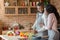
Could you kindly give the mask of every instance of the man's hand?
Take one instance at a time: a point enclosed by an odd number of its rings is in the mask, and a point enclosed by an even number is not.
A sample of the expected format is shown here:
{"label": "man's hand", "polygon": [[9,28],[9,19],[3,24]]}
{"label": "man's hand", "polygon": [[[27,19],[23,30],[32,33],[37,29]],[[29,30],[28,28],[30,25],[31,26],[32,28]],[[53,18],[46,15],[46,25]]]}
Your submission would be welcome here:
{"label": "man's hand", "polygon": [[32,30],[32,31],[34,34],[39,33],[35,30]]}
{"label": "man's hand", "polygon": [[47,30],[49,29],[45,26],[42,27],[45,28]]}
{"label": "man's hand", "polygon": [[40,23],[40,27],[43,27],[45,25],[42,23]]}

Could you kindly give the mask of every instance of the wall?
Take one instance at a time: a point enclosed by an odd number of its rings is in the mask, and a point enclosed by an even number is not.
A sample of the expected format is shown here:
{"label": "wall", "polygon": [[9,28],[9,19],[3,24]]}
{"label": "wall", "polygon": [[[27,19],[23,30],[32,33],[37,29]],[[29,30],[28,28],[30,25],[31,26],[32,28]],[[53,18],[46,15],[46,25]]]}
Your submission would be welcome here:
{"label": "wall", "polygon": [[20,24],[25,26],[25,24],[30,23],[28,22],[33,23],[35,19],[35,16],[19,16],[9,17],[5,16],[4,9],[4,0],[0,0],[0,20],[2,20],[5,24],[9,25],[14,22],[20,23]]}
{"label": "wall", "polygon": [[[0,20],[1,20],[6,24],[10,25],[11,23],[16,21],[17,22],[23,25],[24,25],[29,22],[32,22],[33,23],[35,19],[35,16],[21,16],[11,17],[7,17],[3,14],[5,14],[4,11],[4,0],[0,0]],[[58,10],[58,11],[60,15],[60,1],[58,0],[51,0],[51,3],[55,5]]]}
{"label": "wall", "polygon": [[60,16],[60,0],[51,0],[51,4],[53,4],[57,9],[59,13]]}

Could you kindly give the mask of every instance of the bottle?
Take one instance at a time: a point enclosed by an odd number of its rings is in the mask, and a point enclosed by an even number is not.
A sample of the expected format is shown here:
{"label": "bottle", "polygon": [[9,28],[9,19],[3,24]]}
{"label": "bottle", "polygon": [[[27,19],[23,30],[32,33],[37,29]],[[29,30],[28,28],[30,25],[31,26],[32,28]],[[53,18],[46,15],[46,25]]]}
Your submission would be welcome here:
{"label": "bottle", "polygon": [[28,4],[27,0],[25,0],[25,6],[29,5]]}
{"label": "bottle", "polygon": [[32,6],[36,6],[36,3],[34,2],[32,2]]}
{"label": "bottle", "polygon": [[9,2],[6,1],[5,5],[6,7],[9,6]]}

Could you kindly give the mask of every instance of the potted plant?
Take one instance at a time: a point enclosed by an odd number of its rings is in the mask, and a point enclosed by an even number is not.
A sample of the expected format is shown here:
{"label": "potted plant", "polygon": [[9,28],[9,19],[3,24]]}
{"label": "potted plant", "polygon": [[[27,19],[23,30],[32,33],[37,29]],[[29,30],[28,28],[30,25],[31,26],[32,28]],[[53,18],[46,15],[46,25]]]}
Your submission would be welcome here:
{"label": "potted plant", "polygon": [[49,0],[44,0],[44,5],[45,7],[48,3],[49,5]]}

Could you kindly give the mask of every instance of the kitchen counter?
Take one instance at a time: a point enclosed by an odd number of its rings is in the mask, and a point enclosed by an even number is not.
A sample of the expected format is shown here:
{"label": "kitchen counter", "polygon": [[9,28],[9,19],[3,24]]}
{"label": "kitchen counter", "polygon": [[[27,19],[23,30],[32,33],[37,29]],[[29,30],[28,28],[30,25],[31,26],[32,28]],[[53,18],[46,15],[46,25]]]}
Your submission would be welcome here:
{"label": "kitchen counter", "polygon": [[17,39],[21,37],[19,36],[10,36],[4,35],[0,35],[1,38],[5,40],[19,40]]}
{"label": "kitchen counter", "polygon": [[[5,40],[23,40],[28,39],[28,38],[17,36],[10,36],[4,35],[0,35],[1,38]],[[44,36],[41,38],[47,38],[49,36]]]}

